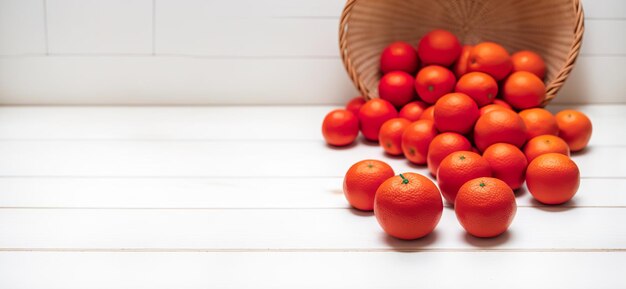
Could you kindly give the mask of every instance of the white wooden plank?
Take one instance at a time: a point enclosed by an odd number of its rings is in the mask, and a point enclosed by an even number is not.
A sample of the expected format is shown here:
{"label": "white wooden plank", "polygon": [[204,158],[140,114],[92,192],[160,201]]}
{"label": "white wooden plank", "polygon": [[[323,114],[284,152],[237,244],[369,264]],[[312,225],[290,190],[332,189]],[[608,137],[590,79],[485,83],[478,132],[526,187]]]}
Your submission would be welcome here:
{"label": "white wooden plank", "polygon": [[626,67],[626,57],[594,56],[582,56],[577,59],[576,65],[558,96],[553,102],[556,103],[624,103],[625,99],[623,96],[626,91],[626,82],[623,81],[620,67]]}
{"label": "white wooden plank", "polygon": [[177,16],[179,21],[184,21],[198,13],[208,18],[225,16],[234,17],[278,17],[301,18],[322,17],[331,18],[339,16],[344,6],[345,2],[336,0],[239,0],[235,1],[227,0],[215,0],[211,1],[195,0],[157,0],[156,5],[158,16],[168,13]]}
{"label": "white wooden plank", "polygon": [[46,54],[46,43],[44,13],[44,1],[38,0],[4,0],[0,2],[0,55]]}
{"label": "white wooden plank", "polygon": [[89,0],[46,0],[47,13],[48,43],[50,53],[110,53],[133,54],[143,53],[148,54],[152,53],[152,0],[111,0],[107,1]]}
{"label": "white wooden plank", "polygon": [[[263,56],[338,57],[338,45],[337,28],[339,24],[339,18],[272,18],[236,16],[224,16],[206,17],[209,13],[211,2],[206,2],[202,5],[190,6],[181,6],[174,4],[180,9],[157,9],[156,26],[158,33],[156,40],[156,54],[224,57],[256,57]],[[626,55],[626,19],[591,19],[586,22],[585,38],[581,52],[582,55]]]}
{"label": "white wooden plank", "polygon": [[626,2],[622,0],[582,0],[584,12],[587,19],[612,19],[610,18],[626,19]]}
{"label": "white wooden plank", "polygon": [[[339,25],[339,19],[334,17],[330,18],[301,18],[229,16],[225,15],[208,16],[221,10],[214,7],[215,3],[206,1],[199,1],[203,4],[182,6],[179,2],[169,1],[160,4],[156,7],[167,6],[157,9],[155,28],[158,32],[155,45],[157,54],[170,54],[222,57],[296,56],[307,57],[337,57],[339,52],[337,32]],[[176,9],[167,8],[174,5]]]}
{"label": "white wooden plank", "polygon": [[36,249],[97,249],[230,250],[299,250],[356,249],[360,250],[379,249],[435,249],[439,250],[460,249],[536,250],[609,249],[626,249],[626,226],[617,221],[626,219],[626,208],[525,208],[518,208],[516,217],[508,232],[496,239],[483,239],[470,237],[459,224],[452,209],[446,207],[436,231],[427,237],[411,242],[401,241],[388,237],[382,230],[371,213],[364,213],[343,209],[247,209],[225,210],[130,210],[54,209],[0,209],[0,248],[9,250]]}
{"label": "white wooden plank", "polygon": [[0,58],[0,103],[7,104],[163,104],[326,104],[345,103],[357,93],[350,81],[339,59],[222,59],[200,58],[158,57],[56,57]]}
{"label": "white wooden plank", "polygon": [[[145,178],[0,178],[0,207],[5,208],[177,208],[185,209],[226,208],[350,208],[342,192],[342,177],[331,178]],[[582,179],[580,188],[574,200],[560,207],[626,207],[626,179]],[[517,192],[517,202],[520,207],[541,207],[524,188]]]}
{"label": "white wooden plank", "polygon": [[[349,80],[340,59],[330,58],[291,59],[287,58],[248,58],[230,59],[165,57],[115,57],[111,56],[89,57],[0,57],[0,104],[231,104],[342,104],[358,93]],[[626,83],[620,78],[622,67],[626,67],[626,57],[590,57],[580,57],[576,68],[555,103],[624,103],[623,93],[626,89]]]}
{"label": "white wooden plank", "polygon": [[[326,113],[340,106],[299,106],[219,107],[0,107],[0,140],[91,139],[111,140],[116,139],[155,140],[250,140],[254,139],[265,140],[321,140],[321,121]],[[626,145],[626,131],[621,128],[621,124],[626,122],[626,105],[549,105],[549,109],[554,112],[569,108],[576,109],[584,112],[592,119],[594,126],[594,133],[589,145]]]}
{"label": "white wooden plank", "polygon": [[[129,208],[349,208],[348,204],[344,197],[342,189],[342,178],[166,178],[43,178],[0,178],[0,207],[56,207]],[[613,201],[620,202],[617,194],[611,194]],[[611,198],[608,193],[602,193],[600,198]],[[626,200],[622,203],[626,206]]]}
{"label": "white wooden plank", "polygon": [[569,289],[606,288],[619,288],[624,284],[623,269],[626,265],[626,253],[594,252],[563,253],[547,252],[428,252],[410,253],[396,252],[374,253],[350,252],[307,252],[285,253],[281,252],[195,253],[117,253],[1,252],[0,260],[0,287],[16,289],[79,289],[90,288],[111,289],[116,288],[159,289],[184,287],[189,289],[220,288],[396,288],[501,288],[503,283],[508,288],[565,288]]}
{"label": "white wooden plank", "polygon": [[[220,177],[340,177],[344,175],[350,165],[360,160],[373,158],[385,160],[398,172],[414,171],[426,174],[426,168],[413,166],[403,158],[391,158],[385,155],[382,149],[376,144],[366,143],[350,148],[337,149],[329,147],[321,140],[317,141],[186,141],[86,141],[0,141],[0,176],[71,176],[86,177],[90,176],[153,177],[187,177],[191,176]],[[600,146],[592,146],[573,157],[580,168],[582,177],[626,177],[626,147]]]}
{"label": "white wooden plank", "polygon": [[[230,107],[217,106],[213,107],[0,107],[0,139],[133,139],[156,140],[197,140],[216,139],[243,140],[262,139],[318,140],[322,138],[321,123],[326,113],[339,106],[244,106]],[[626,105],[622,108],[626,115]]]}
{"label": "white wooden plank", "polygon": [[581,51],[581,55],[626,55],[626,19],[592,19],[585,22],[585,31],[583,43]]}
{"label": "white wooden plank", "polygon": [[[223,0],[206,2],[201,0],[158,0],[157,10],[160,5],[162,9],[175,9],[179,6],[191,6],[199,9],[203,9],[208,16],[220,16],[224,15],[233,16],[264,16],[287,17],[339,17],[344,5],[344,1],[330,0],[241,0],[235,1]],[[622,19],[626,18],[626,5],[623,0],[582,0],[586,18],[591,19],[596,19],[617,18]]]}

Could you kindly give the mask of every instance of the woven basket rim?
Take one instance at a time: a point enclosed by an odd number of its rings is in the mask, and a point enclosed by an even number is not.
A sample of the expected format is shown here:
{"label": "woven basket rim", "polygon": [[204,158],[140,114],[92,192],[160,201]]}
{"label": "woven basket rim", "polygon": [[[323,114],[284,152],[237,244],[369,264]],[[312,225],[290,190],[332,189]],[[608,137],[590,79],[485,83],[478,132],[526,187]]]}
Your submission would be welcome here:
{"label": "woven basket rim", "polygon": [[[557,94],[564,84],[571,72],[579,55],[582,43],[584,32],[584,11],[582,5],[581,0],[571,0],[574,8],[575,15],[574,38],[570,47],[568,54],[564,63],[555,76],[550,82],[546,84],[546,96],[542,106],[546,105],[557,96]],[[372,93],[363,82],[355,68],[350,57],[349,44],[347,40],[347,32],[351,14],[354,7],[360,0],[347,0],[341,15],[339,29],[339,44],[340,54],[345,68],[350,78],[355,86],[366,100],[372,99]]]}

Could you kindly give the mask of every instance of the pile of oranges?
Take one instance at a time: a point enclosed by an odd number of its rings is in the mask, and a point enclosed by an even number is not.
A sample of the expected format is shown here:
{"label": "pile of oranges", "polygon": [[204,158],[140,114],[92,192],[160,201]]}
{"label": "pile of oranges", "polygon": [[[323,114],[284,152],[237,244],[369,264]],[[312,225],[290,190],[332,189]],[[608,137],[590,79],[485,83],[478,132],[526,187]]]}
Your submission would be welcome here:
{"label": "pile of oranges", "polygon": [[569,158],[571,152],[583,150],[588,144],[592,131],[591,121],[582,112],[566,109],[554,115],[540,106],[544,103],[546,66],[540,55],[531,51],[518,51],[512,55],[501,45],[491,42],[462,46],[456,36],[446,30],[433,30],[422,38],[416,48],[405,42],[395,42],[386,47],[381,55],[380,66],[382,74],[378,89],[380,98],[365,101],[362,97],[353,98],[344,109],[333,110],[324,119],[322,130],[326,142],[333,146],[345,146],[354,142],[360,132],[366,140],[378,142],[386,154],[404,157],[416,165],[425,165],[438,184],[419,174],[407,173],[396,175],[390,165],[378,160],[364,160],[353,165],[345,175],[343,190],[348,201],[356,210],[373,210],[382,229],[392,236],[403,239],[416,239],[429,234],[439,222],[443,208],[442,197],[454,207],[458,221],[467,232],[478,237],[495,237],[506,231],[513,220],[517,208],[514,191],[526,182],[529,191],[537,201],[551,206],[568,202],[578,190],[580,175],[577,165]]}

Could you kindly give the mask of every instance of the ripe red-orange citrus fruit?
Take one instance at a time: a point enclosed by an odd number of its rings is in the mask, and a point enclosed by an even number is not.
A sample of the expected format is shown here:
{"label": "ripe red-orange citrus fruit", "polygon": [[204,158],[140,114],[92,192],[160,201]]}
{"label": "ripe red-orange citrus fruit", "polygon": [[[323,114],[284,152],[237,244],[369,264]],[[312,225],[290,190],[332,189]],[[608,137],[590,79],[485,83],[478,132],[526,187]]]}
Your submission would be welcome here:
{"label": "ripe red-orange citrus fruit", "polygon": [[437,171],[442,160],[450,154],[457,151],[472,151],[472,144],[462,135],[452,132],[445,132],[436,136],[430,143],[427,156],[427,165],[430,172],[433,176],[437,176]]}
{"label": "ripe red-orange citrus fruit", "polygon": [[437,173],[437,180],[442,194],[449,203],[454,204],[458,191],[463,184],[470,180],[480,177],[490,177],[492,174],[489,163],[478,154],[470,151],[458,151],[448,155],[447,157],[442,160]]}
{"label": "ripe red-orange citrus fruit", "polygon": [[522,151],[516,146],[506,143],[497,143],[488,147],[483,153],[483,157],[489,164],[492,170],[493,176],[494,177],[503,181],[512,189],[515,190],[521,187],[525,180],[525,175],[528,162],[526,157]]}
{"label": "ripe red-orange citrus fruit", "polygon": [[443,205],[440,193],[435,184],[429,179],[421,175],[413,173],[405,173],[390,178],[380,185],[377,191],[374,206],[375,215],[378,222],[386,233],[397,238],[408,240],[420,238],[425,236],[432,232],[438,223],[441,217],[443,209]]}
{"label": "ripe red-orange citrus fruit", "polygon": [[429,105],[421,101],[413,101],[403,106],[399,113],[399,117],[404,118],[412,122],[419,120],[422,115]]}
{"label": "ripe red-orange citrus fruit", "polygon": [[373,99],[365,103],[361,108],[358,115],[361,131],[366,139],[372,141],[378,141],[379,131],[383,123],[390,119],[397,117],[397,111],[393,105],[387,101],[377,98],[378,99]]}
{"label": "ripe red-orange citrus fruit", "polygon": [[422,165],[426,164],[427,161],[428,149],[431,142],[438,133],[432,121],[430,120],[418,120],[418,121],[411,123],[405,130],[402,136],[402,140],[401,144],[404,155],[409,161],[415,164]]}
{"label": "ripe red-orange citrus fruit", "polygon": [[350,111],[343,109],[336,109],[327,114],[323,121],[322,128],[322,133],[325,140],[328,144],[335,146],[343,146],[351,144],[355,140],[358,135],[359,127],[359,122],[356,116]]}
{"label": "ripe red-orange citrus fruit", "polygon": [[564,203],[570,200],[576,193],[579,187],[580,179],[580,173],[577,166],[568,156],[557,153],[548,153],[535,158],[529,165],[527,171],[527,186],[529,191],[535,199],[542,203],[546,204],[555,205]]}
{"label": "ripe red-orange citrus fruit", "polygon": [[344,194],[350,204],[356,209],[368,211],[373,210],[375,195],[378,188],[383,182],[394,175],[394,171],[387,163],[377,160],[363,160],[352,165],[347,172],[344,178],[343,187]]}
{"label": "ripe red-orange citrus fruit", "polygon": [[391,44],[386,47],[381,54],[380,64],[381,72],[386,73],[393,71],[403,71],[410,74],[414,74],[419,66],[419,60],[417,52],[413,46],[405,42],[399,41]]}
{"label": "ripe red-orange citrus fruit", "polygon": [[484,42],[476,45],[471,49],[469,57],[468,68],[469,72],[474,71],[483,72],[489,74],[497,81],[504,79],[512,70],[512,63],[510,55],[506,49],[500,45],[492,42]]}
{"label": "ripe red-orange citrus fruit", "polygon": [[436,128],[441,132],[445,132],[449,131],[464,134],[470,133],[479,117],[479,111],[478,106],[472,98],[463,93],[449,93],[440,98],[435,105],[434,114],[434,120]]}
{"label": "ripe red-orange citrus fruit", "polygon": [[365,104],[366,101],[365,100],[362,96],[358,96],[353,98],[347,103],[345,108],[350,111],[356,116],[358,116],[359,111],[363,104]]}
{"label": "ripe red-orange citrus fruit", "polygon": [[379,142],[381,146],[385,152],[391,155],[402,155],[402,150],[401,145],[402,135],[405,130],[411,123],[411,122],[403,118],[395,118],[387,121],[382,125],[379,134]]}
{"label": "ripe red-orange citrus fruit", "polygon": [[540,135],[529,140],[524,147],[523,150],[529,162],[530,162],[540,155],[548,153],[558,153],[563,154],[569,157],[570,155],[570,151],[569,147],[565,141],[558,137],[553,135]]}
{"label": "ripe red-orange citrus fruit", "polygon": [[442,96],[453,91],[456,83],[456,79],[453,73],[448,69],[444,67],[436,65],[432,65],[423,68],[419,71],[415,79],[415,89],[420,98],[427,103],[433,104]]}
{"label": "ripe red-orange citrus fruit", "polygon": [[482,115],[476,123],[474,130],[474,141],[478,149],[483,151],[489,146],[493,144],[502,142],[512,144],[520,148],[526,141],[526,128],[524,122],[518,114],[511,110],[495,110]]}
{"label": "ripe red-orange citrus fruit", "polygon": [[418,45],[418,55],[424,65],[429,65],[434,64],[448,67],[454,63],[457,60],[461,53],[462,47],[457,37],[449,31],[438,29],[430,32],[423,36]]}
{"label": "ripe red-orange citrus fruit", "polygon": [[514,219],[517,209],[515,196],[511,188],[504,182],[495,178],[484,177],[471,180],[465,183],[459,190],[455,204],[455,212],[458,220],[464,229],[473,236],[485,238],[498,236],[506,231]]}
{"label": "ripe red-orange citrus fruit", "polygon": [[541,108],[531,108],[519,112],[520,117],[522,118],[525,124],[527,131],[527,140],[537,136],[549,134],[552,135],[558,135],[558,127],[556,119],[552,113],[545,109]]}
{"label": "ripe red-orange citrus fruit", "polygon": [[521,110],[540,106],[544,102],[546,91],[545,85],[542,80],[532,73],[524,71],[519,71],[513,73],[505,80],[502,93],[503,99],[516,109]]}
{"label": "ripe red-orange citrus fruit", "polygon": [[573,152],[579,151],[585,148],[588,144],[592,134],[592,125],[591,121],[584,113],[574,110],[564,110],[556,114],[556,119],[559,130],[559,136],[566,141]]}

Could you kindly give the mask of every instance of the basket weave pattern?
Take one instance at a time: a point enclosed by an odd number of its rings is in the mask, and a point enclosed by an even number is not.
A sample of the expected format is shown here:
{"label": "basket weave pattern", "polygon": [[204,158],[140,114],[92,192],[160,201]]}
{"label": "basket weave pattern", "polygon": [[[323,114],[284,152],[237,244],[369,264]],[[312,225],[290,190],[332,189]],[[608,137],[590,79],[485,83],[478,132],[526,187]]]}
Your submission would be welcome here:
{"label": "basket weave pattern", "polygon": [[439,28],[448,30],[455,34],[463,44],[476,44],[483,41],[493,41],[502,45],[510,52],[521,50],[531,50],[541,54],[547,64],[545,105],[554,98],[573,68],[581,47],[584,30],[584,16],[581,0],[394,0],[348,0],[341,16],[339,36],[340,52],[347,71],[354,84],[366,99],[378,97],[377,85],[381,75],[379,67],[379,56],[385,46],[395,41],[405,41],[416,45],[422,36],[431,30]]}

